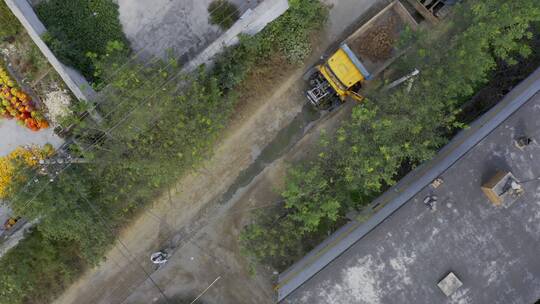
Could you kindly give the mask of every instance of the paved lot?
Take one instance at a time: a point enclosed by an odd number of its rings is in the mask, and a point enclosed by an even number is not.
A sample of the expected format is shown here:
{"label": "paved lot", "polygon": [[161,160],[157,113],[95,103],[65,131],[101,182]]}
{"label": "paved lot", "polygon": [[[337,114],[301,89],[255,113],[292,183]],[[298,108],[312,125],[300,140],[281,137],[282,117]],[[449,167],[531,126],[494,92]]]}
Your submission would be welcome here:
{"label": "paved lot", "polygon": [[20,126],[13,120],[0,119],[0,157],[8,154],[18,146],[31,144],[42,145],[49,143],[57,147],[61,145],[63,141],[53,133],[52,128],[35,132]]}
{"label": "paved lot", "polygon": [[[536,93],[529,101],[442,174],[444,184],[435,190],[429,187],[423,189],[387,219],[291,294],[283,303],[327,303],[342,304],[365,303],[486,303],[522,304],[533,303],[540,298],[540,261],[537,256],[540,251],[540,180],[524,184],[525,193],[511,205],[497,208],[492,205],[481,191],[480,186],[499,170],[512,172],[519,181],[526,181],[540,176],[540,122],[537,118],[540,114],[540,93]],[[436,285],[449,271],[453,271],[465,284],[450,297],[446,297]],[[531,136],[536,142],[522,151],[514,146],[512,140],[523,135]],[[423,203],[424,198],[432,194],[438,195],[439,201],[435,212],[430,211]],[[534,77],[540,78],[540,71]]]}
{"label": "paved lot", "polygon": [[[209,24],[208,6],[213,0],[118,0],[120,17],[123,28],[135,52],[141,51],[145,58],[153,56],[165,57],[168,51],[172,51],[176,57],[189,52],[192,57],[220,35],[221,31],[219,27]],[[257,5],[258,0],[235,0],[231,2],[236,4],[241,13]]]}

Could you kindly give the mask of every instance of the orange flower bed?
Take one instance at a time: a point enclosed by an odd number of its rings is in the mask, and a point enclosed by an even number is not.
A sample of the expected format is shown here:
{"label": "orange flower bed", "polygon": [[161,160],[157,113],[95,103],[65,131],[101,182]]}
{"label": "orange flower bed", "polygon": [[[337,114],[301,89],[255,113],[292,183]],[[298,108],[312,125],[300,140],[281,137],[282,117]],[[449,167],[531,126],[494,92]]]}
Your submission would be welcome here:
{"label": "orange flower bed", "polygon": [[10,77],[5,69],[0,67],[0,115],[9,119],[17,119],[19,124],[25,126],[34,131],[47,128],[50,126],[42,113],[35,109],[30,96],[17,87],[15,82]]}

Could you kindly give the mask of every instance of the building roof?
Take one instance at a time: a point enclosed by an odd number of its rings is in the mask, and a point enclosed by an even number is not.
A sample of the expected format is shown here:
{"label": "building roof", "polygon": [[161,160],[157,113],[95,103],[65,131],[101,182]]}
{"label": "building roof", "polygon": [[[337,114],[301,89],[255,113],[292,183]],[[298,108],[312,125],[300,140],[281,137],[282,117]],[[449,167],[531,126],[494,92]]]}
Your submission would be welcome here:
{"label": "building roof", "polygon": [[[300,261],[279,277],[278,300],[284,303],[336,304],[369,303],[534,303],[540,295],[540,181],[536,180],[523,183],[524,193],[511,203],[498,207],[492,204],[480,187],[499,171],[510,172],[520,181],[526,181],[540,177],[540,74],[538,70],[506,96],[504,100],[453,139],[433,160],[414,171],[374,202],[385,206],[374,216],[364,224],[352,222],[342,228]],[[451,272],[464,284],[448,297],[436,285]],[[535,141],[523,149],[516,147],[513,140],[525,134]],[[438,197],[434,212],[424,204],[425,198],[431,195]],[[444,182],[435,189],[429,184],[439,176]]]}

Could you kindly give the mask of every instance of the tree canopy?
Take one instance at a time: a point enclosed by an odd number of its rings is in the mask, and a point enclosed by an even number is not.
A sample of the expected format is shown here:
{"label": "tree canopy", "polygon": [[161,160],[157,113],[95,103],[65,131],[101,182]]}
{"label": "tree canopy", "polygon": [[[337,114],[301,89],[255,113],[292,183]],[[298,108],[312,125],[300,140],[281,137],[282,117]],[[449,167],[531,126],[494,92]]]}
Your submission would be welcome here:
{"label": "tree canopy", "polygon": [[[351,116],[335,134],[322,140],[318,157],[293,166],[282,194],[284,202],[280,210],[271,212],[282,214],[277,222],[267,220],[274,214],[261,213],[246,228],[241,239],[245,252],[256,261],[270,264],[281,270],[292,261],[289,252],[302,249],[299,244],[312,242],[323,237],[333,230],[349,210],[359,210],[403,176],[404,172],[433,157],[439,148],[447,142],[455,130],[465,126],[456,118],[462,104],[489,80],[499,60],[513,65],[517,59],[532,54],[528,42],[533,36],[533,28],[540,20],[540,2],[533,0],[508,1],[502,0],[482,0],[478,1],[465,1],[453,8],[453,12],[439,27],[422,30],[413,37],[411,50],[403,57],[398,65],[405,73],[417,68],[421,71],[410,91],[405,86],[389,91],[372,91],[364,103],[354,107]],[[272,250],[265,249],[272,245]]]}

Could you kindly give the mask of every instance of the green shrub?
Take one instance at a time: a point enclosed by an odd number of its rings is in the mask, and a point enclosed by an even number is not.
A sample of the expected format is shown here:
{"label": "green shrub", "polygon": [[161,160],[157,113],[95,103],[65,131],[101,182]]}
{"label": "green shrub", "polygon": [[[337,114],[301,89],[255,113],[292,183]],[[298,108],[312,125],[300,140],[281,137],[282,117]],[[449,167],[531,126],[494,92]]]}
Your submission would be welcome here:
{"label": "green shrub", "polygon": [[84,76],[91,80],[97,80],[94,76],[94,67],[92,63],[92,59],[88,57],[88,53],[94,53],[98,55],[105,55],[107,44],[111,41],[119,41],[128,46],[127,41],[118,18],[118,6],[111,0],[48,0],[40,3],[36,8],[36,12],[48,31],[44,39],[58,58],[65,63],[81,71]]}
{"label": "green shrub", "polygon": [[0,277],[0,303],[5,304],[21,303],[32,304],[41,304],[49,302],[62,292],[65,287],[69,284],[87,267],[78,254],[78,249],[74,243],[65,240],[59,241],[50,240],[42,235],[37,229],[27,235],[18,245],[6,253],[0,261],[1,272]]}
{"label": "green shrub", "polygon": [[208,11],[210,15],[210,23],[216,25],[220,26],[224,30],[229,29],[240,17],[240,13],[238,9],[235,4],[231,3],[226,0],[215,0],[211,2],[208,8]]}
{"label": "green shrub", "polygon": [[0,39],[2,40],[8,38],[17,34],[21,28],[21,25],[17,18],[13,15],[10,9],[9,9],[4,1],[0,1]]}
{"label": "green shrub", "polygon": [[311,51],[311,43],[310,39],[312,34],[320,32],[315,31],[320,28],[326,22],[328,11],[319,1],[295,0],[291,0],[289,10],[280,18],[271,24],[265,31],[268,39],[279,48],[281,52],[285,55],[290,62],[298,63],[305,59]]}
{"label": "green shrub", "polygon": [[240,236],[241,253],[246,256],[252,257],[254,262],[265,265],[272,265],[277,269],[281,271],[285,270],[291,263],[300,258],[308,248],[308,244],[303,242],[304,236],[303,232],[291,233],[299,226],[292,219],[284,217],[282,208],[274,208],[268,212],[257,214],[258,221],[245,227]]}
{"label": "green shrub", "polygon": [[291,63],[299,63],[306,58],[311,51],[310,36],[324,25],[328,10],[318,1],[306,0],[291,1],[290,8],[281,16],[272,22],[258,34],[252,37],[242,36],[238,45],[226,51],[217,61],[213,70],[214,75],[223,88],[230,89],[240,83],[255,64],[262,64],[272,56],[283,56]]}
{"label": "green shrub", "polygon": [[[34,173],[33,171],[22,167],[18,170],[18,176],[26,177],[12,183],[10,188],[13,194],[24,186],[26,191],[20,193],[10,200],[10,205],[16,214],[24,214],[26,219],[33,220],[41,219],[38,228],[42,236],[50,240],[61,241],[70,241],[77,245],[79,255],[89,264],[95,264],[100,261],[102,253],[111,241],[111,234],[105,228],[101,220],[88,205],[88,201],[93,198],[91,188],[96,183],[89,179],[89,174],[81,167],[73,166],[66,169],[55,181],[51,183],[48,176],[34,176],[34,182],[25,187],[26,183]],[[95,203],[93,207],[105,213],[106,206],[100,203]],[[32,208],[27,208],[26,203],[32,199]],[[35,197],[36,192],[40,195]]]}

